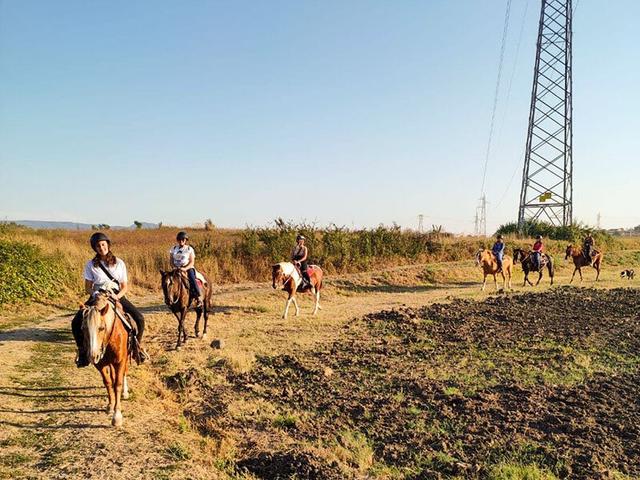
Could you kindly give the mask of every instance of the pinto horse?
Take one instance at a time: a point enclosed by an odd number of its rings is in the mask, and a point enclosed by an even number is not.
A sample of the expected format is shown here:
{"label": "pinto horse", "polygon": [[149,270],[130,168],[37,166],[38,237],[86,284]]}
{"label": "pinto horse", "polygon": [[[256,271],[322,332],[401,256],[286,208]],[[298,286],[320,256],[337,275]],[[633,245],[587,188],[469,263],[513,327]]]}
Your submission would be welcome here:
{"label": "pinto horse", "polygon": [[112,425],[119,428],[123,423],[123,418],[121,410],[121,399],[127,399],[129,395],[127,377],[130,359],[129,340],[129,334],[120,316],[116,313],[108,295],[101,293],[95,296],[93,306],[82,305],[82,329],[87,358],[101,374],[108,396],[108,404],[107,411],[112,417]]}
{"label": "pinto horse", "polygon": [[[524,274],[524,278],[523,287],[528,283],[532,286],[534,286],[528,278],[530,272],[536,271],[533,264],[533,260],[529,252],[526,252],[522,249],[514,249],[514,265],[519,261],[521,262]],[[540,283],[543,274],[543,270],[546,264],[550,278],[550,284],[553,285],[554,277],[554,269],[553,258],[547,254],[543,254],[541,257],[541,264],[539,270],[538,268],[539,277],[535,285],[536,286]]]}
{"label": "pinto horse", "polygon": [[[573,281],[576,271],[579,273],[581,282],[583,279],[581,268],[587,266],[591,266],[590,260],[586,258],[583,252],[580,248],[569,245],[566,250],[565,261],[571,256],[575,267],[571,278],[570,283]],[[592,266],[596,269],[597,273],[595,281],[598,281],[600,273],[603,256],[601,252],[594,250],[595,253]]]}
{"label": "pinto horse", "polygon": [[[511,257],[504,255],[502,263],[502,269],[499,273],[497,260],[492,251],[486,249],[484,250],[479,250],[476,255],[476,265],[482,267],[484,276],[482,287],[482,291],[484,292],[488,275],[493,275],[496,290],[498,290],[496,275],[500,273],[503,279],[503,285],[502,289],[504,289],[508,277],[508,286],[510,290],[512,288],[511,283],[512,271],[513,265]],[[505,279],[505,271],[507,275]]]}
{"label": "pinto horse", "polygon": [[[175,269],[172,271],[164,271],[160,270],[161,276],[161,280],[165,303],[176,317],[178,321],[178,337],[176,347],[178,351],[187,340],[187,333],[184,325],[186,316],[190,306],[196,300],[191,293],[189,286],[189,281],[186,272],[179,269]],[[207,335],[208,311],[211,304],[212,289],[210,284],[204,275],[200,272],[198,272],[204,280],[201,287],[203,291],[203,305],[195,308],[196,313],[195,332],[196,339],[200,334],[200,319],[204,315],[204,327],[202,336],[203,340]]]}
{"label": "pinto horse", "polygon": [[288,293],[285,309],[282,318],[286,320],[288,313],[289,307],[292,301],[296,309],[295,315],[299,316],[299,308],[295,296],[297,292],[309,292],[315,295],[315,306],[313,311],[313,315],[317,314],[318,309],[321,309],[319,302],[320,300],[320,293],[323,283],[323,271],[318,265],[309,265],[307,271],[311,280],[311,286],[301,290],[301,285],[303,280],[301,274],[292,262],[282,262],[272,266],[272,285],[275,290],[280,286]]}

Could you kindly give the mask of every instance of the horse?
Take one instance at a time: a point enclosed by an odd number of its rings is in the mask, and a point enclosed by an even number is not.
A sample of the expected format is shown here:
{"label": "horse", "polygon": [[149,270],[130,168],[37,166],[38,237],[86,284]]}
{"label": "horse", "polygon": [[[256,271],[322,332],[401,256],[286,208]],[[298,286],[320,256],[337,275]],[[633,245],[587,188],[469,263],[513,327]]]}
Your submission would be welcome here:
{"label": "horse", "polygon": [[[161,280],[165,303],[178,320],[178,337],[176,346],[176,350],[180,350],[181,346],[187,341],[187,335],[184,324],[187,313],[191,304],[196,299],[191,294],[189,283],[186,273],[178,268],[171,271],[166,271],[160,270]],[[195,332],[196,339],[200,336],[200,322],[201,316],[204,316],[204,327],[202,336],[203,340],[207,336],[208,312],[211,302],[212,288],[206,277],[200,272],[198,272],[205,281],[202,281],[203,297],[203,305],[195,308],[196,313]]]}
{"label": "horse", "polygon": [[309,265],[307,271],[311,280],[311,286],[304,289],[300,289],[302,282],[302,275],[292,262],[282,262],[272,266],[272,285],[275,290],[280,286],[288,293],[285,309],[282,318],[286,320],[288,313],[289,307],[292,301],[296,309],[295,315],[299,316],[299,308],[295,296],[297,292],[309,292],[315,295],[315,306],[313,312],[315,316],[320,308],[320,294],[323,284],[323,271],[318,265]]}
{"label": "horse", "polygon": [[127,376],[131,354],[129,347],[129,334],[120,316],[116,313],[113,305],[107,294],[97,293],[91,306],[81,305],[82,315],[82,329],[86,351],[87,359],[101,374],[108,396],[107,412],[112,416],[111,424],[115,427],[120,427],[124,423],[121,408],[121,399],[129,399]]}
{"label": "horse", "polygon": [[496,290],[498,290],[496,275],[501,272],[503,280],[503,285],[502,289],[504,289],[506,283],[505,272],[507,273],[509,290],[512,288],[511,283],[512,271],[513,265],[511,257],[504,255],[502,263],[502,269],[499,273],[497,260],[492,251],[486,249],[484,250],[479,250],[476,255],[476,266],[481,266],[483,270],[484,278],[481,290],[484,292],[488,275],[493,275]]}
{"label": "horse", "polygon": [[[532,286],[534,286],[528,278],[530,272],[536,271],[533,264],[533,260],[530,254],[521,249],[514,249],[514,265],[519,261],[521,262],[524,274],[524,278],[523,287],[528,283]],[[550,278],[550,284],[553,285],[554,279],[554,269],[553,258],[547,254],[543,254],[541,257],[541,264],[539,270],[538,268],[539,277],[535,285],[536,286],[540,283],[543,273],[542,273],[545,266],[547,267]]]}
{"label": "horse", "polygon": [[[581,268],[585,266],[590,266],[591,262],[584,255],[582,249],[569,245],[566,250],[565,261],[571,256],[575,267],[571,278],[570,283],[573,281],[576,271],[579,273],[581,282],[583,279]],[[600,273],[603,254],[596,250],[592,250],[595,254],[593,258],[593,263],[591,266],[596,269],[597,273],[595,281],[598,281]]]}

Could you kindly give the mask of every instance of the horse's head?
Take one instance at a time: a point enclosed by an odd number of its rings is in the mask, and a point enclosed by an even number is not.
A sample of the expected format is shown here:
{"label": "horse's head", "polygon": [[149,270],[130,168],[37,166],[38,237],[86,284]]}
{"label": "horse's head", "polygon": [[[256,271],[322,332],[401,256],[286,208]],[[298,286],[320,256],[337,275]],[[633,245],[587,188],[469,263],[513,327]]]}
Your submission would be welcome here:
{"label": "horse's head", "polygon": [[476,266],[480,266],[485,252],[487,250],[479,249],[475,256],[475,260]]}
{"label": "horse's head", "polygon": [[166,271],[160,270],[161,278],[161,283],[163,291],[165,304],[170,307],[180,300],[180,291],[182,284],[181,271],[177,269],[170,271]]}
{"label": "horse's head", "polygon": [[281,284],[283,280],[284,276],[284,271],[282,267],[282,264],[279,263],[272,266],[272,288],[277,289],[279,284]]}
{"label": "horse's head", "polygon": [[525,255],[523,250],[519,248],[515,248],[513,252],[514,253],[513,262],[514,264],[520,261],[524,260]]}
{"label": "horse's head", "polygon": [[565,260],[566,260],[571,256],[573,255],[574,249],[573,245],[569,244],[571,245],[568,245],[565,254]]}
{"label": "horse's head", "polygon": [[90,363],[97,364],[103,358],[113,327],[115,318],[115,314],[106,294],[97,294],[94,299],[94,304],[90,306],[82,305],[82,329],[86,351],[87,359]]}

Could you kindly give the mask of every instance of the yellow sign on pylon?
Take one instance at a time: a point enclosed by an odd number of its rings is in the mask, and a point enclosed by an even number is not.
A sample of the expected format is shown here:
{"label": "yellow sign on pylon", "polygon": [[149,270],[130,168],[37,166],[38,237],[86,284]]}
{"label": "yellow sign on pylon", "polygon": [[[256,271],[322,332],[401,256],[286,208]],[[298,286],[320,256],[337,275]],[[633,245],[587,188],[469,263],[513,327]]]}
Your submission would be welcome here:
{"label": "yellow sign on pylon", "polygon": [[547,192],[543,194],[542,193],[539,197],[539,200],[540,202],[544,202],[551,199],[552,198],[552,194],[551,192]]}

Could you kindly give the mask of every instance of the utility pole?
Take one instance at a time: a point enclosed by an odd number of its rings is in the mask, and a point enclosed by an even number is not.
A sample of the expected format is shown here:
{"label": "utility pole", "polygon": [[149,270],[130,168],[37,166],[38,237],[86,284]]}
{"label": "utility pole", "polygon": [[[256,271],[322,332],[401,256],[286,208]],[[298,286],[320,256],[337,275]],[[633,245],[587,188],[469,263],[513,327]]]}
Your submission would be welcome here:
{"label": "utility pole", "polygon": [[419,214],[418,217],[418,232],[423,233],[424,229],[423,222],[424,216],[423,214]]}
{"label": "utility pole", "polygon": [[558,226],[569,226],[572,222],[573,167],[572,150],[572,0],[542,0],[531,100],[518,219],[518,225],[521,230],[527,220],[548,222]]}
{"label": "utility pole", "polygon": [[479,205],[476,209],[475,222],[475,236],[486,236],[486,195],[483,194],[479,201]]}

